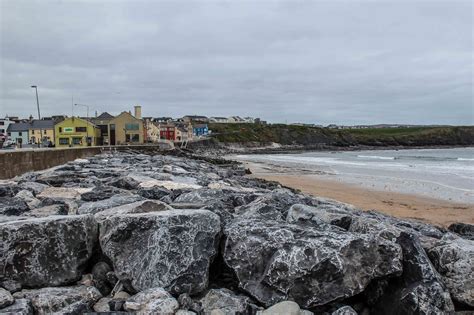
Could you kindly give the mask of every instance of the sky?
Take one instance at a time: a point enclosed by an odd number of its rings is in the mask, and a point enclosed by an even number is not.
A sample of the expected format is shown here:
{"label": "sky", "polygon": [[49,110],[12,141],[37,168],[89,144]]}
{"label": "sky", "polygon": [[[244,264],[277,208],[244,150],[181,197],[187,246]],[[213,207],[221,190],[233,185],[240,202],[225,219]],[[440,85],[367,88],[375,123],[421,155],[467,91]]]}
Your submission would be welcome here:
{"label": "sky", "polygon": [[474,125],[473,82],[473,5],[471,1],[400,0],[266,1],[119,1],[52,1],[0,0],[0,116],[37,116],[35,92],[30,86],[37,84],[42,115],[86,115],[86,106],[72,106],[73,102],[88,105],[91,115],[105,111],[115,114],[133,109],[133,105],[142,105],[143,116],[165,116],[180,117],[184,115],[230,116],[234,115],[259,117],[270,122],[296,122],[322,124],[367,124],[386,123]]}

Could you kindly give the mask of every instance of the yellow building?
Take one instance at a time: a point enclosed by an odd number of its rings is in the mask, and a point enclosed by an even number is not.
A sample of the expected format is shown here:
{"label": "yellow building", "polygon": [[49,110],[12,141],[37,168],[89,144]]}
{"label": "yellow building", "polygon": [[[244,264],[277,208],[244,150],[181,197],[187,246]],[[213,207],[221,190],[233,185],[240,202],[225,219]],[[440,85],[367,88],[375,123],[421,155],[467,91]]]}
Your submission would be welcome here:
{"label": "yellow building", "polygon": [[36,144],[40,143],[45,144],[50,142],[54,143],[54,120],[31,120],[29,124],[29,128],[28,132],[29,138],[29,143]]}
{"label": "yellow building", "polygon": [[86,120],[76,117],[70,117],[72,118],[67,118],[61,122],[57,123],[54,127],[55,131],[55,143],[56,147],[63,147],[86,146],[93,146],[97,145],[97,142],[100,137],[100,130],[97,126],[90,122]]}
{"label": "yellow building", "polygon": [[144,129],[143,122],[141,119],[141,110],[139,106],[135,106],[135,114],[137,117],[128,112],[123,112],[117,116],[109,122],[109,136],[111,145],[138,144],[144,144]]}

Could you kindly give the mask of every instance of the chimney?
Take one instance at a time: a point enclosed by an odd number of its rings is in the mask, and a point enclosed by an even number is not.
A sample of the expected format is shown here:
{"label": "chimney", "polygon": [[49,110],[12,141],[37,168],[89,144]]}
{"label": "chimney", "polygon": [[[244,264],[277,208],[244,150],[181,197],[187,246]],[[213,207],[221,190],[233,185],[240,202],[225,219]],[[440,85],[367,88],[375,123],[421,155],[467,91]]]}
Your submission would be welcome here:
{"label": "chimney", "polygon": [[141,108],[141,106],[137,105],[138,106],[134,106],[134,114],[135,118],[140,119],[142,119]]}

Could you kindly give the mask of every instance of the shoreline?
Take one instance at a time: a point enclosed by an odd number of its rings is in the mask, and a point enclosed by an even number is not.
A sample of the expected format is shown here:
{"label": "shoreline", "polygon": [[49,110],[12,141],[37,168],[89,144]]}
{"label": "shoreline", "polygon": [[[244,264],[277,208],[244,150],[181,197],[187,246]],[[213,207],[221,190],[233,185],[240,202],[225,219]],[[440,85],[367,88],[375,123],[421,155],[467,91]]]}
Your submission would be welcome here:
{"label": "shoreline", "polygon": [[397,217],[402,218],[414,219],[429,223],[446,227],[453,223],[458,222],[474,224],[474,205],[454,202],[417,195],[408,194],[396,192],[391,192],[375,190],[334,180],[318,178],[314,173],[310,175],[272,172],[264,165],[256,163],[242,161],[243,165],[251,171],[250,177],[279,182],[281,185],[296,189],[313,196],[331,199],[341,202],[347,203],[366,211],[373,210]]}

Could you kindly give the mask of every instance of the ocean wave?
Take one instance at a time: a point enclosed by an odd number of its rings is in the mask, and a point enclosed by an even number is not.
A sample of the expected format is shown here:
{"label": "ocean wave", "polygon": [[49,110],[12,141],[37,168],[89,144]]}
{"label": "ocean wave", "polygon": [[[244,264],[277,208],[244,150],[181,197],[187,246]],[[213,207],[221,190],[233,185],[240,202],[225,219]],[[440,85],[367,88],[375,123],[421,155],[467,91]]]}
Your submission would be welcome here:
{"label": "ocean wave", "polygon": [[458,161],[474,161],[474,158],[457,158]]}
{"label": "ocean wave", "polygon": [[388,160],[394,160],[397,158],[393,157],[380,156],[366,155],[359,155],[356,157],[363,158],[377,159]]}

